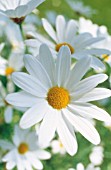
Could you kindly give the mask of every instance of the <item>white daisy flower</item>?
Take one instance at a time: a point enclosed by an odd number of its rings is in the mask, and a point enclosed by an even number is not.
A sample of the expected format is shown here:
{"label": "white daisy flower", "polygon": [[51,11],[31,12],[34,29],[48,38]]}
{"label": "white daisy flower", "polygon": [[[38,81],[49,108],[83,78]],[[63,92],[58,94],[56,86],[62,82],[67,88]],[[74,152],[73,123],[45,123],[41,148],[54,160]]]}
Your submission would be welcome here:
{"label": "white daisy flower", "polygon": [[44,150],[39,146],[38,142],[37,137],[34,132],[30,132],[29,130],[23,130],[21,129],[17,126],[16,125],[14,131],[14,135],[12,138],[13,143],[7,141],[1,140],[0,141],[0,145],[3,149],[8,151],[8,152],[2,159],[3,162],[6,162],[6,166],[7,170],[11,170],[12,169],[16,166],[18,170],[32,170],[32,167],[36,168],[34,169],[39,169],[39,170],[43,169],[43,165],[40,160],[45,160],[50,158],[51,157],[50,153]]}
{"label": "white daisy flower", "polygon": [[92,164],[90,163],[85,170],[101,170],[101,168],[100,167],[96,167]]}
{"label": "white daisy flower", "polygon": [[12,73],[16,71],[20,71],[23,67],[24,66],[23,59],[23,54],[17,53],[16,52],[12,52],[8,59],[0,58],[0,62],[1,60],[0,65],[0,75],[4,75],[10,77]]}
{"label": "white daisy flower", "polygon": [[90,7],[88,6],[84,6],[83,2],[82,1],[72,0],[66,0],[67,4],[69,5],[71,9],[75,11],[78,15],[83,15],[87,17],[91,17],[93,13],[94,15],[96,12],[96,10],[94,10]]}
{"label": "white daisy flower", "polygon": [[90,155],[89,156],[90,160],[93,165],[97,166],[102,164],[104,155],[103,152],[103,147],[101,146],[96,146],[94,147],[93,148],[93,149]]}
{"label": "white daisy flower", "polygon": [[3,0],[5,1],[0,1],[0,12],[1,12],[5,14],[15,22],[18,23],[20,23],[24,20],[25,16],[32,12],[32,11],[42,3],[45,1],[43,0],[13,0],[13,2],[9,0]]}
{"label": "white daisy flower", "polygon": [[78,27],[79,31],[78,29],[79,33],[83,33],[87,32],[93,35],[93,37],[101,36],[100,35],[100,33],[103,38],[105,36],[108,35],[108,31],[106,26],[102,25],[103,26],[99,26],[91,21],[91,20],[83,18],[84,17],[80,17],[78,23]]}
{"label": "white daisy flower", "polygon": [[84,57],[85,56],[89,57],[90,54],[92,57],[91,67],[95,69],[97,69],[104,70],[105,68],[104,64],[96,57],[94,57],[100,55],[105,54],[109,54],[111,53],[110,51],[105,49],[101,49],[93,48],[92,45],[104,39],[105,38],[99,37],[94,38],[90,33],[87,33],[77,34],[78,30],[78,26],[77,22],[73,20],[69,20],[69,21],[67,24],[64,17],[60,15],[56,17],[56,31],[54,30],[52,26],[46,19],[42,19],[43,26],[45,30],[52,39],[53,41],[47,39],[38,33],[30,32],[30,35],[36,38],[37,39],[27,40],[25,41],[28,46],[34,48],[36,52],[35,55],[38,55],[38,50],[40,46],[42,43],[46,43],[54,54],[58,54],[57,53],[63,45],[67,45],[70,49],[72,56],[72,58],[76,58],[78,60]]}
{"label": "white daisy flower", "polygon": [[[107,27],[103,25],[102,26],[98,26],[97,24],[92,23],[92,21],[90,20],[86,20],[86,19],[81,17],[79,20],[78,24],[79,26],[79,33],[83,33],[87,32],[91,33],[94,37],[105,37],[105,39],[101,41],[96,44],[92,44],[92,47],[95,48],[101,49],[105,49],[110,51],[111,50],[110,46],[111,42],[111,37],[108,33]],[[101,55],[99,55],[99,58],[110,65],[111,67],[111,54],[104,53]],[[96,71],[101,71],[101,70],[97,68]],[[104,67],[103,65],[103,69],[104,71]],[[102,64],[101,67],[102,69]]]}
{"label": "white daisy flower", "polygon": [[[3,86],[1,80],[0,82],[0,107],[4,107],[4,119],[6,123],[10,123],[11,122],[13,117],[13,113],[14,109],[22,111],[22,112],[26,110],[26,108],[24,108],[24,109],[19,107],[15,107],[9,104],[5,99],[7,95],[8,93],[9,95],[9,92],[8,87],[7,89]],[[13,92],[14,92],[14,88],[12,87],[11,86],[12,90],[9,91]]]}
{"label": "white daisy flower", "polygon": [[50,141],[54,136],[56,130],[58,134],[62,143],[67,151],[70,155],[74,155],[77,151],[77,143],[76,138],[74,132],[74,128],[78,130],[85,138],[94,144],[98,144],[100,142],[100,138],[98,133],[91,123],[86,119],[90,117],[103,121],[111,121],[111,118],[106,111],[101,109],[94,105],[89,103],[88,102],[105,98],[111,96],[111,91],[107,89],[103,88],[95,88],[98,84],[104,82],[108,77],[104,74],[98,74],[87,78],[81,81],[81,79],[85,74],[90,67],[91,58],[85,58],[79,61],[72,70],[70,70],[71,62],[71,54],[69,49],[67,46],[63,46],[59,51],[56,64],[51,53],[48,47],[43,44],[40,48],[39,56],[39,60],[29,54],[24,57],[25,66],[30,75],[26,73],[13,73],[12,78],[15,84],[20,87],[23,91],[16,93],[8,95],[6,99],[9,103],[17,106],[24,107],[31,107],[25,113],[21,119],[20,126],[25,129],[30,127],[43,120],[40,127],[39,132],[39,141],[43,146]]}
{"label": "white daisy flower", "polygon": [[64,155],[66,152],[66,150],[64,146],[59,139],[57,140],[53,140],[51,143],[52,152],[55,154],[60,153],[62,155]]}

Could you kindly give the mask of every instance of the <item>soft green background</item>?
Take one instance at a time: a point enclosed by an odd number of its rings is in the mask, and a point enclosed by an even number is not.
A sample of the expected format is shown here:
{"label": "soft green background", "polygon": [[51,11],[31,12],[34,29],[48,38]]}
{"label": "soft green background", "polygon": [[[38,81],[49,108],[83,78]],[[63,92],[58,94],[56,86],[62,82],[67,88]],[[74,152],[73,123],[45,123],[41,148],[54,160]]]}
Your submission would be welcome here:
{"label": "soft green background", "polygon": [[[97,10],[97,14],[95,14],[91,17],[92,21],[99,24],[100,25],[105,25],[107,26],[110,33],[111,33],[111,0],[83,0],[83,2],[84,4],[92,7],[92,8]],[[42,14],[44,17],[44,13],[49,10],[53,10],[53,9],[59,13],[57,14],[63,14],[70,17],[75,18],[77,17],[67,4],[65,0],[46,0],[39,8],[41,12],[41,16]]]}

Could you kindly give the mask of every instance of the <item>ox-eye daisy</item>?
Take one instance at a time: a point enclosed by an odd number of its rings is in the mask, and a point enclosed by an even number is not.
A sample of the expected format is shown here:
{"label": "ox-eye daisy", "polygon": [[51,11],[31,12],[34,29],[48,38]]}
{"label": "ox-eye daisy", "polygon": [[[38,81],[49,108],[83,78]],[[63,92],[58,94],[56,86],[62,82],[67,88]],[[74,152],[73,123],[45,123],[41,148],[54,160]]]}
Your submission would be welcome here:
{"label": "ox-eye daisy", "polygon": [[26,44],[30,47],[31,47],[36,50],[36,55],[38,54],[38,50],[41,43],[46,43],[50,48],[54,54],[58,52],[63,45],[67,45],[70,49],[72,56],[72,58],[76,58],[78,60],[84,57],[85,56],[90,57],[89,55],[93,56],[92,57],[91,66],[92,68],[101,70],[105,69],[105,67],[103,63],[96,57],[94,56],[99,56],[103,54],[110,54],[110,51],[105,49],[101,49],[93,48],[92,45],[104,39],[103,37],[96,37],[94,38],[91,34],[87,32],[79,34],[78,33],[78,25],[76,21],[71,19],[67,23],[62,15],[58,15],[60,16],[57,16],[55,24],[56,30],[54,30],[54,28],[52,26],[46,19],[42,19],[43,26],[48,35],[50,36],[53,41],[47,39],[41,35],[37,33],[33,32],[29,32],[31,33],[29,34],[37,39],[27,40],[26,39]]}
{"label": "ox-eye daisy", "polygon": [[43,0],[12,0],[14,1],[6,0],[2,0],[4,1],[0,1],[0,11],[7,15],[9,17],[17,23],[19,23],[23,21],[26,15],[28,15],[30,13],[37,7],[42,3],[45,1]]}
{"label": "ox-eye daisy", "polygon": [[44,150],[39,146],[37,137],[35,134],[35,132],[31,132],[28,130],[24,130],[20,129],[17,125],[16,127],[15,125],[14,134],[12,138],[12,141],[13,143],[7,141],[1,140],[0,141],[0,145],[3,150],[8,151],[8,152],[2,159],[3,162],[6,162],[6,166],[7,170],[9,170],[13,169],[16,165],[18,170],[32,170],[32,167],[39,170],[43,169],[43,166],[40,160],[45,160],[50,158],[51,157],[50,153]]}
{"label": "ox-eye daisy", "polygon": [[81,81],[81,79],[85,74],[90,67],[90,58],[82,59],[76,64],[72,70],[70,70],[71,62],[71,54],[69,49],[67,46],[63,46],[59,51],[56,64],[51,53],[48,47],[43,44],[40,48],[39,56],[39,60],[34,57],[30,55],[25,55],[24,60],[25,66],[30,75],[26,73],[13,73],[12,78],[15,84],[20,87],[23,91],[17,93],[9,94],[6,99],[9,103],[17,106],[28,107],[32,107],[27,110],[21,119],[20,126],[25,129],[30,127],[41,121],[41,125],[39,129],[39,141],[43,146],[51,140],[54,136],[56,130],[58,134],[62,143],[70,155],[74,155],[77,151],[77,143],[76,138],[74,132],[74,127],[79,132],[87,139],[94,144],[98,144],[100,142],[100,138],[98,133],[91,123],[87,119],[89,117],[104,121],[111,121],[111,118],[106,111],[101,109],[94,105],[87,102],[97,100],[111,96],[111,91],[107,89],[103,88],[95,88],[98,84],[103,82],[107,79],[107,75],[103,74],[98,74],[87,78]]}

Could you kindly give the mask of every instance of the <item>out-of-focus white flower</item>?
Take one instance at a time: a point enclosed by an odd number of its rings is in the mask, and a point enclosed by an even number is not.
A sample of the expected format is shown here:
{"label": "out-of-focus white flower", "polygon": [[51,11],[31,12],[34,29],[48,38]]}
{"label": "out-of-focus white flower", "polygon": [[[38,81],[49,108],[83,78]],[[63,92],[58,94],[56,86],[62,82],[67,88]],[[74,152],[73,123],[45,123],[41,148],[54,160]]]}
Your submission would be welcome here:
{"label": "out-of-focus white flower", "polygon": [[14,131],[14,135],[12,138],[13,143],[4,140],[0,140],[0,144],[1,148],[9,152],[2,158],[2,161],[6,163],[6,166],[7,170],[10,170],[14,168],[15,167],[17,167],[18,170],[32,170],[32,167],[36,168],[34,169],[39,169],[39,170],[43,169],[43,166],[40,160],[43,160],[50,159],[51,156],[50,153],[42,149],[38,143],[38,140],[36,135],[35,132],[31,132],[28,130],[23,130],[21,129],[17,126],[16,125]]}
{"label": "out-of-focus white flower", "polygon": [[91,15],[94,14],[96,13],[96,10],[94,10],[90,7],[89,6],[85,6],[82,1],[72,0],[66,0],[66,1],[70,7],[70,8],[74,10],[77,14],[82,15],[89,17],[93,16]]}
{"label": "out-of-focus white flower", "polygon": [[64,146],[59,139],[57,140],[53,140],[51,143],[52,152],[55,153],[53,154],[59,153],[63,155],[66,153],[66,150]]}
{"label": "out-of-focus white flower", "polygon": [[71,52],[67,46],[63,46],[59,51],[57,60],[55,61],[48,47],[44,44],[40,46],[39,59],[35,58],[34,56],[28,55],[25,56],[24,59],[25,66],[30,75],[26,73],[13,73],[12,78],[15,84],[20,87],[23,91],[17,93],[9,94],[6,100],[11,104],[22,107],[29,107],[21,119],[20,126],[25,129],[30,127],[41,121],[39,132],[39,141],[43,146],[50,142],[53,138],[55,134],[55,131],[57,131],[61,141],[67,151],[70,155],[74,155],[77,151],[77,142],[74,131],[74,128],[78,130],[84,137],[94,144],[98,144],[100,142],[100,138],[98,133],[91,123],[89,122],[88,118],[94,118],[103,121],[111,121],[110,115],[104,110],[88,102],[98,100],[111,96],[111,90],[103,88],[94,88],[99,84],[105,81],[108,77],[104,74],[100,74],[94,75],[85,79],[81,80],[90,67],[91,59],[89,58],[84,58],[78,61],[72,70],[70,70],[71,64]]}
{"label": "out-of-focus white flower", "polygon": [[[6,123],[10,123],[12,121],[13,115],[13,110],[16,109],[17,111],[17,109],[21,111],[23,111],[23,108],[17,107],[15,107],[9,104],[5,99],[7,95],[8,93],[9,95],[9,91],[2,85],[2,82],[0,82],[0,107],[4,107],[4,119]],[[11,92],[15,92],[13,91],[11,90]],[[11,88],[13,88],[12,86]]]}
{"label": "out-of-focus white flower", "polygon": [[37,55],[38,54],[38,50],[40,46],[42,43],[46,43],[50,48],[54,55],[55,57],[58,51],[59,51],[61,47],[65,45],[68,46],[71,52],[72,56],[72,58],[76,58],[78,60],[82,59],[84,56],[91,57],[91,67],[97,70],[105,70],[105,67],[101,60],[97,59],[99,58],[94,56],[96,56],[104,54],[110,54],[111,52],[108,50],[104,49],[94,48],[92,45],[104,39],[105,38],[99,37],[94,38],[90,33],[84,32],[86,33],[77,34],[78,30],[78,25],[76,21],[71,19],[68,23],[62,15],[58,15],[60,16],[57,16],[56,21],[55,28],[56,26],[56,32],[50,23],[45,19],[42,19],[44,29],[46,31],[53,41],[47,39],[41,35],[37,33],[33,32],[29,34],[35,38],[35,39],[30,40],[26,40],[26,44],[30,47],[34,48],[36,52],[35,54]]}
{"label": "out-of-focus white flower", "polygon": [[91,163],[89,164],[88,165],[85,169],[84,165],[82,163],[78,163],[76,167],[76,169],[72,168],[67,169],[70,170],[101,170],[100,167],[96,167],[92,164]]}
{"label": "out-of-focus white flower", "polygon": [[19,23],[23,21],[26,15],[28,15],[30,13],[37,7],[42,3],[45,1],[43,0],[21,0],[23,1],[17,0],[12,0],[14,1],[6,0],[2,0],[4,1],[0,1],[0,11],[5,14],[12,19],[13,19],[14,22]]}
{"label": "out-of-focus white flower", "polygon": [[89,156],[91,163],[96,166],[99,165],[101,165],[103,161],[104,154],[103,153],[103,147],[101,146],[96,146],[94,147],[93,148],[91,154]]}
{"label": "out-of-focus white flower", "polygon": [[[79,33],[83,33],[87,32],[91,33],[94,37],[105,37],[105,39],[95,44],[92,44],[92,47],[95,48],[103,49],[103,48],[107,50],[110,50],[111,52],[111,46],[110,48],[111,41],[111,37],[108,33],[107,27],[103,25],[102,26],[98,26],[97,24],[92,23],[92,21],[90,20],[88,20],[84,18],[80,18],[78,24],[79,29]],[[105,62],[107,62],[111,67],[111,54],[104,53],[101,55],[99,55],[99,58]],[[99,71],[98,69],[97,71]]]}
{"label": "out-of-focus white flower", "polygon": [[13,51],[7,60],[3,58],[0,58],[0,75],[4,75],[8,77],[10,77],[12,73],[16,71],[20,71],[23,67],[24,66],[23,59],[23,54],[15,53]]}
{"label": "out-of-focus white flower", "polygon": [[91,20],[83,18],[82,16],[80,19],[79,17],[78,25],[78,29],[79,33],[83,33],[87,32],[93,35],[93,37],[101,36],[104,37],[105,35],[105,38],[107,34],[108,35],[107,27],[103,25],[101,26],[99,26],[91,21]]}
{"label": "out-of-focus white flower", "polygon": [[87,168],[83,170],[101,170],[101,168],[99,167],[95,167],[91,162],[87,167]]}

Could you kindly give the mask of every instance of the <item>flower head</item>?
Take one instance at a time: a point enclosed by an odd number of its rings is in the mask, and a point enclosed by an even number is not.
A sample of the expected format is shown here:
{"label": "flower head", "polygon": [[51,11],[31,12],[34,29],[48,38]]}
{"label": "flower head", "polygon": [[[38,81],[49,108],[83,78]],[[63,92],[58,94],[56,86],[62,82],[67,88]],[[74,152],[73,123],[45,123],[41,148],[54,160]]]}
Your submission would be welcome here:
{"label": "flower head", "polygon": [[27,170],[32,168],[33,167],[36,169],[43,169],[43,166],[40,160],[43,160],[48,159],[51,157],[50,153],[42,149],[38,143],[38,140],[36,135],[35,132],[31,132],[30,130],[24,130],[20,129],[16,124],[14,131],[14,134],[12,138],[13,143],[5,141],[6,140],[0,140],[0,147],[4,150],[8,152],[2,159],[3,162],[6,162],[6,167],[8,170],[13,169],[16,165],[17,167],[17,169]]}
{"label": "flower head", "polygon": [[67,46],[63,46],[60,50],[58,55],[56,63],[48,47],[43,44],[40,48],[39,59],[36,58],[30,55],[25,55],[24,60],[25,66],[29,74],[25,73],[13,73],[12,78],[15,84],[23,90],[20,92],[8,95],[6,99],[9,103],[17,106],[26,107],[31,107],[25,113],[21,119],[20,126],[25,129],[31,127],[42,120],[39,131],[39,141],[43,147],[47,143],[54,137],[55,131],[57,131],[61,141],[67,151],[70,155],[74,155],[77,151],[77,143],[74,131],[74,127],[79,132],[87,139],[94,144],[98,144],[100,142],[100,138],[98,133],[91,123],[88,120],[88,118],[93,118],[104,121],[106,120],[111,121],[111,118],[106,111],[101,109],[94,105],[88,102],[101,99],[111,96],[111,91],[107,89],[103,88],[95,88],[98,84],[103,82],[107,79],[107,75],[103,74],[98,74],[81,80],[90,67],[91,59],[89,58],[85,58],[77,62],[73,69],[70,69],[71,63],[71,54],[69,49]]}
{"label": "flower head", "polygon": [[36,39],[25,40],[26,44],[30,47],[32,47],[33,50],[36,51],[35,55],[38,55],[38,51],[39,47],[42,43],[46,43],[50,48],[54,55],[52,56],[56,57],[61,47],[65,45],[69,47],[71,54],[72,54],[71,57],[76,59],[79,60],[83,58],[84,56],[91,57],[92,57],[91,63],[91,67],[95,69],[104,70],[105,68],[104,64],[99,60],[96,56],[104,54],[109,54],[111,53],[109,50],[96,48],[92,45],[96,44],[105,38],[101,37],[93,37],[90,33],[86,32],[78,34],[79,29],[78,28],[78,22],[72,19],[67,22],[66,22],[65,18],[61,15],[58,15],[56,18],[55,25],[56,31],[52,26],[47,20],[43,18],[42,20],[43,26],[45,30],[49,36],[52,40],[52,41],[47,39],[41,35],[37,33],[33,32],[30,32],[30,35],[34,37]]}
{"label": "flower head", "polygon": [[45,1],[43,0],[26,0],[24,1],[14,0],[13,4],[12,1],[8,0],[3,0],[5,1],[0,1],[0,11],[5,14],[9,17],[15,22],[19,24],[20,23],[24,20],[25,16],[32,12],[32,11],[42,3]]}

